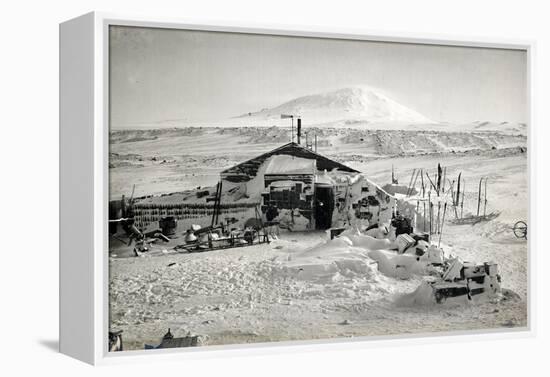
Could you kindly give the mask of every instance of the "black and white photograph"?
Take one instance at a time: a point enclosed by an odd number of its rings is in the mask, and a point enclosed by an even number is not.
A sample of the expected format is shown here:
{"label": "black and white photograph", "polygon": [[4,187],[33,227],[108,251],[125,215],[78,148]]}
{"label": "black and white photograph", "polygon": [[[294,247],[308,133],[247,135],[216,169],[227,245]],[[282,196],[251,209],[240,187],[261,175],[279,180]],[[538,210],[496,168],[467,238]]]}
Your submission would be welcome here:
{"label": "black and white photograph", "polygon": [[321,37],[312,37],[111,25],[108,33],[109,113],[108,280],[109,352],[279,342],[473,333],[524,329],[528,326],[529,152],[528,59],[526,50]]}

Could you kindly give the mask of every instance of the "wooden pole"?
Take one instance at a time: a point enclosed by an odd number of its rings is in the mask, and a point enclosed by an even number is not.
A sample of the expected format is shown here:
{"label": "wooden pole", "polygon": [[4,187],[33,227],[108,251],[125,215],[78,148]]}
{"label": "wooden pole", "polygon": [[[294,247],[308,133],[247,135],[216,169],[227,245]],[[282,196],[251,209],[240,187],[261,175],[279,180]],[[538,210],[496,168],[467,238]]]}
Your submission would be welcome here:
{"label": "wooden pole", "polygon": [[437,178],[436,182],[437,184],[436,188],[437,194],[439,197],[441,190],[441,184],[442,174],[443,172],[440,163],[438,163],[437,172]]}
{"label": "wooden pole", "polygon": [[478,195],[477,215],[478,217],[480,213],[481,195],[481,189],[482,185],[483,177],[482,177],[479,182]]}
{"label": "wooden pole", "polygon": [[438,249],[440,246],[442,235],[443,226],[446,212],[447,204],[445,201],[444,207],[442,221],[441,228],[441,232],[439,234]]}
{"label": "wooden pole", "polygon": [[429,182],[433,188],[433,189],[437,191],[436,187],[434,183],[430,177],[428,173],[429,172],[425,172],[427,179],[428,177]]}
{"label": "wooden pole", "polygon": [[486,209],[488,200],[487,199],[487,179],[488,179],[486,176],[485,181],[485,185],[484,202],[484,218],[486,215]]}
{"label": "wooden pole", "polygon": [[453,196],[453,200],[455,204],[455,206],[458,206],[460,201],[460,197],[461,179],[461,173],[459,173],[457,181],[457,185],[456,200],[455,200]]}
{"label": "wooden pole", "polygon": [[414,180],[410,189],[408,193],[408,197],[409,196],[413,195],[413,190],[415,189],[416,183],[418,179],[418,175],[419,175],[421,171],[419,170],[421,169],[417,170]]}
{"label": "wooden pole", "polygon": [[463,179],[462,195],[461,208],[461,216],[459,217],[463,218],[463,209],[464,203],[465,187],[465,180]]}
{"label": "wooden pole", "polygon": [[432,191],[428,192],[428,202],[429,220],[429,232],[431,238],[432,232],[432,209],[431,196],[431,192]]}
{"label": "wooden pole", "polygon": [[[440,233],[439,222],[439,217],[441,210],[441,203],[439,200],[437,203],[437,233]],[[446,202],[445,204],[447,204]]]}
{"label": "wooden pole", "polygon": [[430,203],[430,232],[432,235],[435,234],[435,225],[432,225],[434,220],[434,202]]}
{"label": "wooden pole", "polygon": [[415,218],[415,228],[419,227],[418,226],[417,222],[418,218],[417,220],[419,213],[419,204],[420,204],[418,200],[417,201],[416,211]]}
{"label": "wooden pole", "polygon": [[423,232],[426,232],[426,203],[427,202],[423,201]]}
{"label": "wooden pole", "polygon": [[451,196],[453,203],[454,206],[454,182],[456,181],[452,180],[454,181],[450,181],[449,189],[451,192]]}
{"label": "wooden pole", "polygon": [[406,195],[408,196],[409,191],[412,184],[413,179],[416,172],[416,168],[414,168],[412,174],[411,173],[411,178],[407,187],[407,191]]}
{"label": "wooden pole", "polygon": [[454,179],[451,183],[450,187],[452,202],[453,207],[455,215],[455,219],[459,218],[458,217],[458,213],[457,208],[458,204],[458,200],[455,201],[454,186],[454,181],[455,183]]}
{"label": "wooden pole", "polygon": [[425,196],[425,185],[423,175],[424,177],[423,173],[423,169],[421,169],[421,179],[422,195],[423,199]]}
{"label": "wooden pole", "polygon": [[443,172],[443,178],[442,193],[446,192],[445,191],[446,175],[446,167],[444,167]]}

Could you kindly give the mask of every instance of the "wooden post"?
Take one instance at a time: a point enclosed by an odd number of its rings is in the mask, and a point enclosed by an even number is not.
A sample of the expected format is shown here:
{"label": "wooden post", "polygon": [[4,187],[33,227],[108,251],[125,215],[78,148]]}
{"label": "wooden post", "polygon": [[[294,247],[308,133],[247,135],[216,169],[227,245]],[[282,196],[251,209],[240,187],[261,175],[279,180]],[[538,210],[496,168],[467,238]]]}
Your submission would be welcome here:
{"label": "wooden post", "polygon": [[443,180],[442,193],[446,192],[445,191],[446,175],[446,167],[444,167],[443,172]]}
{"label": "wooden post", "polygon": [[480,213],[481,195],[481,189],[482,185],[483,177],[482,177],[479,182],[478,195],[477,215],[478,217]]}
{"label": "wooden post", "polygon": [[416,174],[414,180],[410,189],[408,193],[408,196],[411,196],[413,193],[414,188],[415,188],[419,173],[421,172],[420,169],[418,169]]}
{"label": "wooden post", "polygon": [[439,196],[439,194],[441,191],[441,178],[443,175],[443,169],[441,168],[441,164],[438,163],[437,166],[437,178],[436,182],[437,186],[436,185],[437,196]]}
{"label": "wooden post", "polygon": [[465,180],[463,180],[462,194],[461,209],[461,213],[460,217],[463,218],[463,209],[464,203],[465,187]]}
{"label": "wooden post", "polygon": [[425,172],[426,176],[428,179],[430,184],[433,188],[436,192],[437,190],[436,186],[430,177],[428,172]]}
{"label": "wooden post", "polygon": [[426,203],[427,202],[423,201],[423,232],[426,232]]}
{"label": "wooden post", "polygon": [[460,197],[461,179],[461,174],[460,172],[457,180],[457,184],[456,201],[453,196],[453,202],[454,202],[456,206],[458,206],[460,201]]}
{"label": "wooden post", "polygon": [[441,239],[442,235],[443,225],[445,217],[447,204],[446,201],[444,205],[443,217],[441,227],[441,232],[439,234],[438,248],[440,247]]}
{"label": "wooden post", "polygon": [[488,200],[487,199],[487,178],[488,180],[487,176],[485,179],[484,202],[484,218],[486,215],[486,208]]}
{"label": "wooden post", "polygon": [[408,197],[408,194],[413,181],[414,176],[416,172],[416,168],[414,168],[412,174],[411,173],[411,178],[409,183],[407,187],[407,193],[406,193]]}
{"label": "wooden post", "polygon": [[429,220],[429,231],[430,237],[431,239],[432,231],[432,215],[433,211],[432,210],[431,196],[431,192],[432,191],[428,192],[428,202]]}
{"label": "wooden post", "polygon": [[415,228],[419,227],[418,226],[417,222],[418,218],[417,220],[419,213],[419,201],[417,200],[416,212],[415,217]]}
{"label": "wooden post", "polygon": [[[458,203],[458,199],[455,200],[454,187],[454,181],[455,183],[454,179],[451,183],[450,187],[451,193],[452,203],[456,220],[458,217],[458,213],[457,209]],[[458,189],[460,185],[458,183]],[[457,194],[458,196],[458,193]]]}
{"label": "wooden post", "polygon": [[423,169],[421,169],[420,172],[421,180],[421,184],[422,196],[424,199],[425,195],[425,187],[423,175]]}
{"label": "wooden post", "polygon": [[438,199],[438,204],[437,221],[437,233],[440,233],[440,215],[441,203]]}

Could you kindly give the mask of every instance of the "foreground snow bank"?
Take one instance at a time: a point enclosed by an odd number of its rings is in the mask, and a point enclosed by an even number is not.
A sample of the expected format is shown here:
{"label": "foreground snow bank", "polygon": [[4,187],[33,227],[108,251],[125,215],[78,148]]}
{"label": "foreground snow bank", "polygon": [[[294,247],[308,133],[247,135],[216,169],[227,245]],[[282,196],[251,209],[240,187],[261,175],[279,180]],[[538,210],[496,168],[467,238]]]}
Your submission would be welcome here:
{"label": "foreground snow bank", "polygon": [[425,254],[420,256],[410,252],[406,252],[403,254],[396,254],[395,252],[386,250],[375,250],[368,253],[369,257],[376,261],[380,272],[387,276],[400,279],[409,279],[415,276],[420,276],[437,275],[441,273],[441,267],[437,267],[443,262],[441,254],[437,248],[432,248]]}
{"label": "foreground snow bank", "polygon": [[[378,239],[354,230],[346,230],[336,239],[330,240],[306,249],[302,249],[298,246],[279,241],[275,248],[286,252],[283,256],[276,258],[280,267],[273,272],[277,278],[289,279],[319,286],[321,291],[325,292],[330,284],[348,283],[352,288],[351,296],[359,285],[362,289],[360,294],[382,292],[387,293],[395,289],[396,283],[395,279],[406,280],[431,275],[441,275],[442,251],[434,246],[427,246],[424,255],[417,255],[416,248],[412,248],[399,255],[395,250],[396,246],[395,242],[388,239]],[[431,286],[422,284],[416,291],[405,297],[399,297],[400,304],[407,305],[424,305],[435,303],[433,290]]]}
{"label": "foreground snow bank", "polygon": [[368,280],[375,278],[377,274],[376,267],[373,262],[368,256],[363,249],[354,247],[351,241],[346,237],[340,237],[314,248],[292,255],[283,267],[285,272],[296,279],[320,283],[327,283],[339,280],[343,278],[354,278]]}
{"label": "foreground snow bank", "polygon": [[425,275],[431,272],[427,258],[408,254],[399,255],[388,249],[395,248],[395,242],[388,239],[378,239],[354,230],[349,230],[342,233],[339,237],[301,251],[298,245],[293,245],[280,241],[276,248],[287,251],[287,255],[279,259],[282,263],[282,268],[287,275],[299,280],[315,282],[319,283],[336,281],[343,278],[351,278],[367,280],[379,280],[380,273],[393,278],[407,279],[415,275]]}
{"label": "foreground snow bank", "polygon": [[381,273],[394,278],[404,279],[408,279],[415,275],[429,275],[431,270],[430,266],[420,259],[410,255],[397,255],[391,252],[380,250],[376,250],[368,253],[369,257],[378,262],[378,268]]}
{"label": "foreground snow bank", "polygon": [[403,294],[395,298],[395,304],[402,307],[421,306],[426,306],[435,305],[436,302],[432,287],[424,282],[419,285],[417,289],[412,292],[407,294]]}
{"label": "foreground snow bank", "polygon": [[[295,277],[307,280],[330,279],[330,274],[337,272],[373,275],[373,271],[379,272],[389,277],[403,279],[408,279],[414,276],[429,275],[437,271],[432,265],[435,251],[430,248],[426,254],[421,256],[414,254],[415,250],[401,254],[395,253],[396,242],[388,239],[378,239],[361,233],[355,230],[348,230],[342,233],[339,237],[308,249],[293,253],[288,255],[287,267],[298,269],[300,274],[296,273]],[[288,246],[278,246],[282,249]]]}
{"label": "foreground snow bank", "polygon": [[288,250],[287,254],[276,258],[279,267],[273,271],[275,277],[294,280],[307,284],[311,288],[315,287],[320,295],[333,294],[348,297],[358,295],[370,296],[374,293],[387,293],[392,289],[379,272],[375,261],[368,256],[368,250],[362,247],[354,246],[354,242],[347,235],[337,238],[304,250],[293,250],[283,243],[276,246],[280,250]]}

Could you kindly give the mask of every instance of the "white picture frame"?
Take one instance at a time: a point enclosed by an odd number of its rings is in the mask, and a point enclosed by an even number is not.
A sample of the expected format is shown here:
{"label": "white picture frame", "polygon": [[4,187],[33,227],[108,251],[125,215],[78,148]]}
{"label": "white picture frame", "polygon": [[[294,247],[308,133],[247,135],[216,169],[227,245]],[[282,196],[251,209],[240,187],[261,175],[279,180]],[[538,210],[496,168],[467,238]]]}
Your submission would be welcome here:
{"label": "white picture frame", "polygon": [[[528,220],[532,222],[534,218],[533,166],[531,159],[534,153],[532,94],[533,90],[533,56],[535,45],[533,41],[502,39],[468,38],[355,30],[318,28],[306,26],[259,25],[224,22],[211,23],[198,20],[185,20],[136,17],[93,12],[60,24],[60,352],[91,364],[106,364],[153,358],[160,360],[191,358],[205,358],[236,355],[254,355],[272,353],[287,353],[304,350],[346,349],[384,346],[388,344],[415,344],[477,340],[481,337],[495,339],[534,336],[535,330],[533,292],[535,251],[532,244],[528,244],[528,326],[520,328],[476,331],[468,331],[457,337],[457,331],[450,334],[441,333],[312,341],[286,342],[251,345],[217,346],[148,351],[108,353],[108,241],[107,236],[108,214],[108,156],[109,124],[108,29],[110,25],[116,25],[294,36],[412,43],[524,50],[527,54],[528,78],[527,107],[529,111],[528,134],[529,154],[528,158],[530,199]],[[76,249],[70,245],[81,245]]]}

